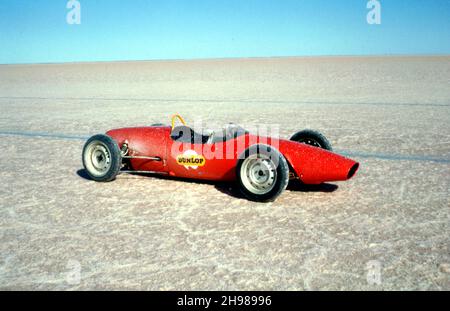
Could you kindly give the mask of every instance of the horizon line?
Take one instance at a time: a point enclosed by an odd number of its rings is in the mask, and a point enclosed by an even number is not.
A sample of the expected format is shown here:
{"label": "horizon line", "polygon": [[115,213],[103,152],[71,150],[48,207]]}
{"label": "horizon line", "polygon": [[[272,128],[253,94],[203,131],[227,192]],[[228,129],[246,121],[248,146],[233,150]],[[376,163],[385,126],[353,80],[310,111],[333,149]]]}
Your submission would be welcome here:
{"label": "horizon line", "polygon": [[112,63],[144,62],[174,62],[197,61],[226,60],[232,60],[275,59],[304,58],[356,58],[397,57],[450,57],[450,53],[446,54],[441,53],[413,54],[397,54],[357,54],[329,55],[325,54],[321,55],[303,55],[281,56],[253,56],[247,57],[243,56],[235,57],[229,57],[183,58],[140,59],[116,60],[105,60],[83,61],[73,61],[51,62],[40,62],[32,63],[34,62],[12,63],[0,63],[0,66],[29,65],[53,65],[76,64]]}

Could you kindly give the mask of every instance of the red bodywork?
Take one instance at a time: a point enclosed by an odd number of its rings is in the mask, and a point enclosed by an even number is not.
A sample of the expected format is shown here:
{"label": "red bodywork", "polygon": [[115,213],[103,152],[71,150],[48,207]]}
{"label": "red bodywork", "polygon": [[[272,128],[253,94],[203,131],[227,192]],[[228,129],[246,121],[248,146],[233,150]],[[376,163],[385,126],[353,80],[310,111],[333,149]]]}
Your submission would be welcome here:
{"label": "red bodywork", "polygon": [[[128,144],[129,156],[139,156],[158,157],[162,161],[154,161],[146,159],[130,159],[131,170],[142,171],[151,171],[181,178],[228,181],[234,181],[236,177],[236,167],[238,158],[249,147],[256,144],[263,144],[272,146],[282,153],[290,166],[292,172],[305,184],[319,184],[324,182],[348,180],[358,171],[359,163],[329,151],[292,141],[281,139],[276,139],[248,134],[243,135],[225,142],[220,142],[212,144],[201,144],[179,143],[171,138],[171,127],[167,126],[153,127],[125,128],[112,130],[105,133],[116,141],[120,148],[124,143]],[[184,154],[196,154],[204,159],[202,166],[186,166],[178,163],[178,157]]]}

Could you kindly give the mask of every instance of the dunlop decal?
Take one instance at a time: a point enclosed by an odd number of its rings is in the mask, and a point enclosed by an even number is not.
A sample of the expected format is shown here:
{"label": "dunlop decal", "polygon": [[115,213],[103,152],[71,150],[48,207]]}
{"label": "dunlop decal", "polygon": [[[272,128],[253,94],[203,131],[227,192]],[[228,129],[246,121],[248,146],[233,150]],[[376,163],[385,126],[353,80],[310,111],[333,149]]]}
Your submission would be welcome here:
{"label": "dunlop decal", "polygon": [[196,154],[194,151],[190,150],[191,151],[188,151],[183,154],[177,156],[177,164],[180,165],[184,166],[187,168],[191,167],[195,169],[204,166],[206,162],[205,158],[201,155]]}

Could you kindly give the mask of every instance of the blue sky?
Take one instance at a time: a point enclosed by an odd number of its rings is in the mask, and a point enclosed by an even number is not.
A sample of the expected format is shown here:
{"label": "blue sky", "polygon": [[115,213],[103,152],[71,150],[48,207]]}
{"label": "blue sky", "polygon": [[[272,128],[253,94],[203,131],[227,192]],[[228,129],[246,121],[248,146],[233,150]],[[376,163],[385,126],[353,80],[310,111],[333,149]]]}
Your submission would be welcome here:
{"label": "blue sky", "polygon": [[29,63],[169,59],[333,55],[426,54],[450,54],[450,0],[380,0],[382,8],[382,25],[368,25],[366,21],[367,10],[367,0],[146,0],[81,0],[81,25],[68,25],[66,21],[66,0],[0,0],[0,63]]}

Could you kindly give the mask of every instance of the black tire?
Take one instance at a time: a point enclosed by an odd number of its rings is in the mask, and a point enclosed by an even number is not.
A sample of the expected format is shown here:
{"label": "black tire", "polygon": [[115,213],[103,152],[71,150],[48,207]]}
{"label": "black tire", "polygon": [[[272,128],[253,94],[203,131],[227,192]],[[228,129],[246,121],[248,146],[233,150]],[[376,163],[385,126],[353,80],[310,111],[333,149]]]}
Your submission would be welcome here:
{"label": "black tire", "polygon": [[[289,181],[289,168],[286,160],[280,152],[274,148],[266,145],[255,145],[250,147],[239,157],[236,168],[236,174],[240,190],[247,199],[258,202],[273,202],[286,188]],[[258,171],[257,175],[254,171]],[[256,180],[260,178],[262,180]]]}
{"label": "black tire", "polygon": [[121,153],[116,141],[106,135],[100,134],[92,137],[85,143],[83,150],[82,157],[83,165],[87,173],[92,180],[100,182],[108,182],[115,179],[120,170],[122,162]]}
{"label": "black tire", "polygon": [[290,140],[320,148],[330,151],[332,151],[332,147],[331,144],[325,136],[319,132],[312,130],[307,129],[296,133],[290,138]]}

